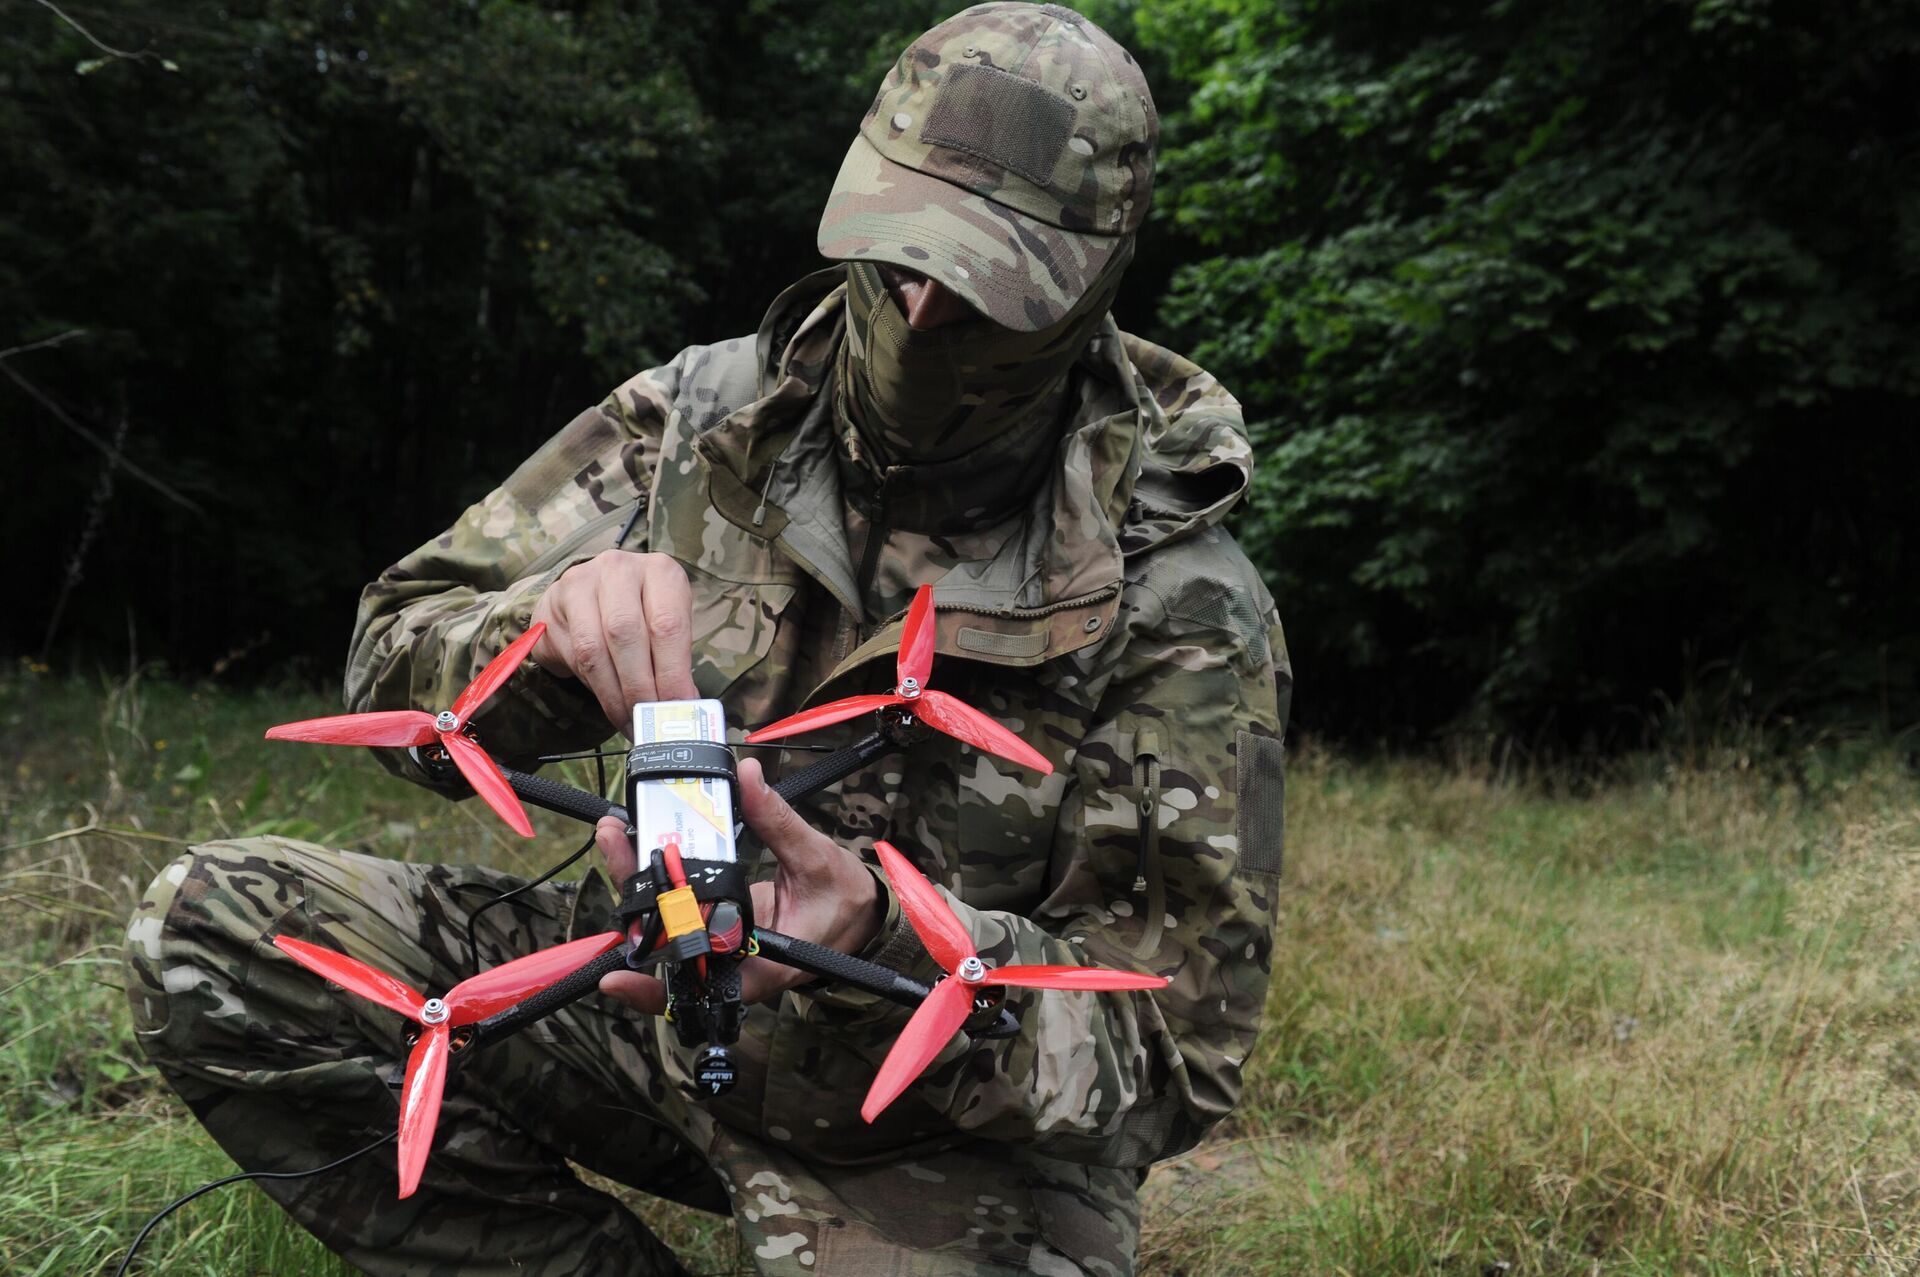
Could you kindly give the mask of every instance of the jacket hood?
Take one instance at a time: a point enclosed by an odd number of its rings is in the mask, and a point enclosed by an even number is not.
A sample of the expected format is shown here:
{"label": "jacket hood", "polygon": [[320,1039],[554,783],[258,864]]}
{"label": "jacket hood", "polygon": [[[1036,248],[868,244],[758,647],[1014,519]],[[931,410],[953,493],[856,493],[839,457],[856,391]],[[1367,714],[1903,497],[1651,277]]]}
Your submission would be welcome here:
{"label": "jacket hood", "polygon": [[1135,388],[1145,444],[1121,538],[1127,555],[1176,541],[1221,523],[1250,489],[1254,458],[1240,405],[1213,377],[1184,356],[1131,334],[1118,333],[1119,347],[1113,368]]}
{"label": "jacket hood", "polygon": [[[1045,659],[1085,645],[1110,629],[1129,560],[1218,523],[1248,488],[1253,461],[1238,405],[1209,375],[1179,355],[1120,331],[1108,315],[1069,380],[1069,420],[1051,473],[1000,548],[989,557],[957,563],[940,577],[940,605],[976,614],[975,628],[996,624],[1035,640],[1029,648],[1008,640],[982,659]],[[757,398],[700,431],[693,447],[709,472],[708,495],[714,509],[739,528],[777,543],[856,614],[862,606],[843,527],[844,511],[829,383],[844,330],[844,267],[834,267],[803,278],[776,298],[755,339]]]}

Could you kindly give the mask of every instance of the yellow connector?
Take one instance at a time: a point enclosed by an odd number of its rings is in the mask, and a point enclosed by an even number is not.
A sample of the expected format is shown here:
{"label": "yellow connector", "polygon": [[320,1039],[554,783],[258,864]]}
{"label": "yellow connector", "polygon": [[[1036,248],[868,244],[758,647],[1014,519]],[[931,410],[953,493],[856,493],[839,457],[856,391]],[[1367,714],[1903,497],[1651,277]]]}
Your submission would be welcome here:
{"label": "yellow connector", "polygon": [[680,887],[658,895],[656,905],[668,938],[677,939],[683,935],[704,929],[705,923],[692,887]]}

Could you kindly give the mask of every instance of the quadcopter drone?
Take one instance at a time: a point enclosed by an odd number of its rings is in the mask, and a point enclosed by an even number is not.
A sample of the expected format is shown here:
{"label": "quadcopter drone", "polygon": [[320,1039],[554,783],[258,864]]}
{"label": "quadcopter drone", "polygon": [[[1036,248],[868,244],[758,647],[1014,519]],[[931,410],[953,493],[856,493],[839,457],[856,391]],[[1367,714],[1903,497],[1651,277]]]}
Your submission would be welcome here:
{"label": "quadcopter drone", "polygon": [[[517,833],[533,833],[521,800],[591,824],[609,815],[620,817],[636,847],[652,850],[620,889],[616,929],[528,954],[473,976],[433,998],[346,954],[283,936],[272,943],[301,966],[417,1025],[402,1083],[398,1137],[399,1197],[415,1192],[429,1154],[448,1073],[481,1050],[596,990],[603,975],[621,969],[661,970],[668,994],[665,1014],[683,1047],[694,1050],[694,1084],[710,1097],[725,1094],[736,1082],[731,1054],[747,1010],[741,999],[740,962],[754,954],[914,1009],[871,1084],[861,1112],[870,1123],[904,1091],[961,1028],[986,1039],[1012,1036],[1020,1027],[1002,992],[1008,986],[1090,992],[1161,988],[1165,977],[1104,968],[1051,965],[988,966],[940,891],[887,840],[875,843],[880,867],[927,952],[946,973],[930,986],[895,970],[754,924],[747,874],[733,855],[737,765],[714,702],[667,702],[636,707],[634,745],[626,755],[626,807],[593,793],[498,765],[470,733],[472,715],[510,678],[545,630],[537,624],[489,663],[445,712],[383,711],[299,721],[270,728],[267,739],[409,748],[431,774],[448,781],[459,775]],[[932,586],[922,584],[906,614],[893,687],[888,693],[852,696],[801,712],[745,735],[754,746],[873,713],[874,731],[772,785],[788,803],[803,798],[936,731],[1043,774],[1052,770],[1045,758],[988,716],[930,685],[935,634]]]}

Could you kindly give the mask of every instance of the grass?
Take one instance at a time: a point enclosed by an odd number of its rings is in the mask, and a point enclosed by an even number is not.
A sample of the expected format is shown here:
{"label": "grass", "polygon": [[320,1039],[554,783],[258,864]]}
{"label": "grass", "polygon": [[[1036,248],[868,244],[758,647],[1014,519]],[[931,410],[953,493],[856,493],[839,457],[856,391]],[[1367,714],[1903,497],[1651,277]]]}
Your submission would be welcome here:
{"label": "grass", "polygon": [[[1471,768],[1345,760],[1307,752],[1293,760],[1289,799],[1291,841],[1266,1036],[1248,1066],[1243,1107],[1205,1145],[1157,1169],[1147,1186],[1142,1269],[1181,1274],[1920,1274],[1920,782],[1886,757],[1799,760],[1791,772],[1704,753],[1685,766],[1631,759],[1607,785],[1494,779]],[[546,838],[523,848],[467,810],[423,795],[350,752],[261,745],[262,726],[331,709],[313,696],[196,689],[136,678],[90,684],[16,671],[0,676],[0,1108],[0,1272],[107,1273],[148,1212],[233,1167],[149,1074],[132,1044],[118,986],[120,927],[139,890],[190,838],[273,831],[400,857],[478,857],[531,871],[571,850],[572,830],[542,817]],[[149,1274],[329,1273],[343,1271],[249,1185],[199,1199],[162,1225],[141,1255]],[[699,1272],[732,1272],[738,1261],[727,1225],[641,1198],[633,1203]]]}
{"label": "grass", "polygon": [[1920,1270],[1920,830],[1913,777],[1882,761],[1811,790],[1729,764],[1645,774],[1577,797],[1540,782],[1499,787],[1471,774],[1403,763],[1363,767],[1312,757],[1293,768],[1287,908],[1262,1047],[1248,1068],[1247,1097],[1223,1142],[1188,1156],[1215,1174],[1183,1177],[1179,1163],[1157,1175],[1145,1251],[1150,1266],[1193,1272],[1594,1274],[1913,1273]]}

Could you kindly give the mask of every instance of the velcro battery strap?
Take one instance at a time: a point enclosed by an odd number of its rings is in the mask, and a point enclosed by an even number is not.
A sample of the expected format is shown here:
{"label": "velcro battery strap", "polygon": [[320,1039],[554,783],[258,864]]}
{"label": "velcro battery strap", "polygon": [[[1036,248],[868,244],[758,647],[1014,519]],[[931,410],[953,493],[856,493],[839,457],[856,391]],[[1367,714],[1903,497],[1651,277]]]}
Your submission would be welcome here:
{"label": "velcro battery strap", "polygon": [[627,755],[627,775],[629,782],[680,779],[718,779],[733,783],[737,782],[736,759],[730,747],[720,743],[696,741],[677,741],[635,745]]}
{"label": "velcro battery strap", "polygon": [[[683,863],[684,874],[696,900],[704,904],[730,900],[748,910],[751,905],[750,884],[743,868],[740,864],[687,858]],[[659,896],[671,889],[671,883],[663,887],[648,869],[643,868],[628,878],[621,891],[621,898],[613,912],[622,928],[629,926],[633,920],[656,909]]]}

